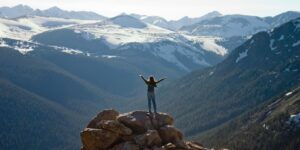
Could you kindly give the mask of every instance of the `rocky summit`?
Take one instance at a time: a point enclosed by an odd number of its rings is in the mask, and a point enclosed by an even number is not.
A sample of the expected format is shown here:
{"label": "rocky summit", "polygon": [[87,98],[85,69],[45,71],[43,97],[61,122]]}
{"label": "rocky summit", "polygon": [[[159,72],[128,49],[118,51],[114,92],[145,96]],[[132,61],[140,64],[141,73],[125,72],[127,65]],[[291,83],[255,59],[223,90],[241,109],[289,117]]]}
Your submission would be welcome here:
{"label": "rocky summit", "polygon": [[104,110],[91,120],[86,127],[80,134],[82,143],[82,150],[173,150],[177,149],[186,150],[207,150],[201,144],[194,142],[184,140],[183,135],[180,130],[179,130],[173,126],[174,120],[171,116],[165,113],[150,114],[145,111],[135,111],[127,113],[122,114],[112,109]]}

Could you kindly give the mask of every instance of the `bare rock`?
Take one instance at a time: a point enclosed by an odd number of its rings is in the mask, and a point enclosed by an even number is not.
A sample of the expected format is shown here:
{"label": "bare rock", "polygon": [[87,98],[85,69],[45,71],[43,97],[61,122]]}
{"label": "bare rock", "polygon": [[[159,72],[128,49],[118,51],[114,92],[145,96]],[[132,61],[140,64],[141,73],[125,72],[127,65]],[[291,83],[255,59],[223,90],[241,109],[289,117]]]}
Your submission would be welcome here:
{"label": "bare rock", "polygon": [[147,132],[141,135],[139,135],[134,138],[135,142],[136,143],[141,146],[148,147],[150,147],[154,145],[156,146],[160,146],[162,143],[162,141],[157,131],[155,130],[148,130]]}
{"label": "bare rock", "polygon": [[139,150],[139,146],[135,144],[132,142],[122,142],[124,143],[120,143],[116,145],[110,149],[108,150]]}
{"label": "bare rock", "polygon": [[164,144],[165,143],[172,143],[176,144],[178,141],[182,141],[183,137],[183,135],[179,130],[174,127],[170,125],[166,125],[168,126],[161,127],[158,131],[159,131],[159,134]]}
{"label": "bare rock", "polygon": [[205,150],[207,149],[202,146],[204,145],[199,144],[199,143],[187,141],[187,142],[184,143],[187,145],[187,146],[189,150]]}
{"label": "bare rock", "polygon": [[168,114],[162,113],[158,113],[154,116],[155,115],[150,115],[148,112],[144,111],[135,111],[133,112],[132,112],[120,115],[117,119],[117,120],[133,130],[134,132],[135,133],[140,134],[146,132],[147,130],[151,130],[160,128],[162,126],[168,125],[172,125],[174,121],[174,119],[170,116]]}
{"label": "bare rock", "polygon": [[116,120],[101,120],[96,126],[99,128],[104,129],[117,133],[121,135],[130,135],[132,134],[132,130],[124,125],[120,123]]}
{"label": "bare rock", "polygon": [[135,111],[119,115],[118,111],[112,110],[105,110],[99,113],[88,125],[81,133],[81,140],[83,145],[82,150],[150,150],[208,150],[200,144],[195,142],[183,141],[183,134],[177,129],[173,126],[174,120],[171,116],[165,113],[159,113],[155,115],[151,115],[145,111]]}
{"label": "bare rock", "polygon": [[173,125],[174,121],[174,119],[169,115],[165,113],[158,113],[157,115],[156,113],[155,119],[157,120],[158,124],[161,128],[161,126],[169,125]]}
{"label": "bare rock", "polygon": [[148,112],[144,111],[135,111],[133,112],[132,112],[120,115],[117,119],[117,120],[133,130],[134,132],[135,133],[140,134],[146,132],[149,128],[150,130],[156,128],[153,125],[151,116],[149,116]]}
{"label": "bare rock", "polygon": [[85,130],[81,132],[81,140],[83,145],[83,149],[86,150],[104,150],[108,148],[113,144],[119,139],[119,135],[113,132],[106,130],[101,129],[97,129],[85,128]]}
{"label": "bare rock", "polygon": [[105,110],[104,110],[101,112],[95,117],[90,121],[86,128],[97,128],[97,124],[102,120],[116,120],[119,114],[118,112],[112,109],[107,109]]}
{"label": "bare rock", "polygon": [[162,149],[167,150],[176,150],[177,148],[175,147],[177,146],[172,143],[168,143],[162,147]]}

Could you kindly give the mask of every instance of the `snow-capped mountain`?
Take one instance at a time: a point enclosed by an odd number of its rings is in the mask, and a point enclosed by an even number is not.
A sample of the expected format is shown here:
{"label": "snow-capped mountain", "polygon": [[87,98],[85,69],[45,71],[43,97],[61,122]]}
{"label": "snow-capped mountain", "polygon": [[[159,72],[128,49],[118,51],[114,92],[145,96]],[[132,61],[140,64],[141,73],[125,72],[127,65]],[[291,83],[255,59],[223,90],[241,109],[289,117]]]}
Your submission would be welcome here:
{"label": "snow-capped mountain", "polygon": [[[217,12],[212,12],[199,18],[183,18],[177,21],[168,21],[163,18],[155,16],[149,16],[134,14],[129,15],[123,14],[115,17],[102,20],[85,20],[85,12],[64,11],[57,7],[53,7],[46,10],[33,10],[26,6],[21,5],[11,8],[4,8],[11,11],[17,9],[22,10],[28,15],[12,19],[4,18],[0,18],[0,33],[1,37],[16,39],[31,40],[45,44],[60,46],[78,50],[86,53],[98,55],[111,55],[115,56],[133,54],[137,53],[141,57],[147,53],[152,55],[155,59],[159,59],[171,64],[185,71],[190,71],[196,68],[201,68],[213,65],[221,61],[229,52],[243,42],[248,38],[241,38],[241,36],[247,36],[259,31],[270,29],[270,19],[263,19],[255,16],[233,15],[227,15],[223,16]],[[294,12],[275,17],[273,22],[282,22],[296,16]],[[186,26],[181,28],[189,33],[173,30],[181,26],[197,23],[191,26]],[[63,19],[66,18],[77,18],[82,19]]]}
{"label": "snow-capped mountain", "polygon": [[300,13],[298,12],[287,12],[278,15],[274,17],[270,17],[262,18],[254,16],[240,15],[226,15],[217,17],[210,19],[206,19],[198,23],[189,26],[185,26],[181,28],[181,30],[186,31],[194,35],[206,35],[223,37],[244,36],[248,36],[256,33],[260,31],[265,31],[273,28],[295,18],[300,17]]}
{"label": "snow-capped mountain", "polygon": [[108,20],[109,21],[110,21],[114,24],[121,26],[119,27],[130,28],[143,28],[147,27],[147,25],[139,20],[131,16],[127,15],[120,15],[115,17],[114,17]]}
{"label": "snow-capped mountain", "polygon": [[130,16],[132,16],[136,18],[141,20],[142,21],[146,23],[152,24],[163,28],[169,29],[173,29],[173,28],[166,19],[163,18],[158,16],[150,16],[142,15],[134,14],[130,14]]}
{"label": "snow-capped mountain", "polygon": [[255,16],[235,15],[224,15],[226,16],[217,17],[212,19],[204,20],[199,23],[190,26],[186,26],[180,29],[182,30],[190,32],[191,34],[198,35],[207,35],[223,37],[241,36],[245,36],[250,35],[259,31],[266,30],[269,26],[270,25],[260,18]]}
{"label": "snow-capped mountain", "polygon": [[34,11],[35,10],[30,7],[25,5],[17,5],[13,7],[0,7],[0,13],[3,17],[10,18],[14,18],[22,16],[33,13]]}
{"label": "snow-capped mountain", "polygon": [[49,17],[29,16],[24,16],[26,17],[21,17],[13,19],[0,18],[0,37],[4,38],[3,37],[15,39],[28,40],[34,35],[40,33],[50,30],[67,27],[70,26],[78,24],[81,24],[95,22],[97,21],[80,20],[72,19],[66,19]]}
{"label": "snow-capped mountain", "polygon": [[16,5],[18,6],[10,7],[0,7],[0,14],[5,17],[8,18],[13,18],[25,16],[30,15],[48,17],[52,17],[69,19],[73,19],[90,20],[102,20],[106,18],[107,17],[105,17],[93,12],[83,11],[66,11],[61,9],[57,7],[52,7],[48,9],[44,10],[37,9],[35,10],[28,6],[24,5]]}
{"label": "snow-capped mountain", "polygon": [[193,25],[194,24],[199,22],[203,20],[213,19],[213,18],[222,16],[222,14],[216,11],[212,11],[214,12],[207,13],[207,14],[200,17],[193,18],[187,17],[188,16],[182,18],[178,20],[174,20],[169,22],[169,23],[172,27],[172,28],[177,30],[185,26]]}
{"label": "snow-capped mountain", "polygon": [[66,11],[61,9],[57,7],[51,7],[51,8],[44,10],[36,10],[33,14],[40,16],[51,17],[61,18],[72,19],[90,20],[102,20],[106,18],[107,17],[105,17],[93,12],[83,11]]}
{"label": "snow-capped mountain", "polygon": [[264,18],[266,22],[267,22],[273,27],[279,26],[284,23],[297,18],[300,17],[300,12],[294,11],[288,11],[286,12],[273,17],[266,17]]}
{"label": "snow-capped mountain", "polygon": [[164,28],[172,30],[177,30],[184,26],[186,26],[194,24],[199,22],[203,20],[210,19],[216,17],[223,15],[222,14],[216,11],[214,11],[200,17],[192,18],[186,16],[178,20],[172,20],[168,21],[165,19],[161,17],[157,16],[151,16],[135,14],[129,14],[132,16],[144,22]]}
{"label": "snow-capped mountain", "polygon": [[[54,30],[34,36],[33,39],[38,42],[53,45],[58,45],[73,48],[79,48],[76,43],[80,43],[80,46],[86,45],[82,49],[91,53],[96,53],[101,54],[112,53],[115,55],[128,55],[123,52],[139,51],[141,57],[147,53],[149,53],[159,59],[161,59],[174,65],[185,71],[189,71],[195,68],[198,68],[210,66],[220,61],[227,54],[228,50],[217,43],[222,40],[221,38],[211,37],[195,36],[187,35],[162,28],[150,24],[146,24],[139,20],[131,16],[125,15],[121,15],[101,22],[95,23],[78,25],[69,27],[62,30]],[[97,50],[91,47],[96,44]],[[62,34],[69,38],[61,38]],[[71,40],[75,43],[67,42]]]}

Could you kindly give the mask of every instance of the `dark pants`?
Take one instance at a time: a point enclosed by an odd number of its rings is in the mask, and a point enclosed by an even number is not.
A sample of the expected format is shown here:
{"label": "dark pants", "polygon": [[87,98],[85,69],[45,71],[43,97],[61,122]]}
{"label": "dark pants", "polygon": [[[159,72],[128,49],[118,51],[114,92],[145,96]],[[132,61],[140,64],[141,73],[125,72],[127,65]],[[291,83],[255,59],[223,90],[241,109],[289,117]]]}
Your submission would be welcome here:
{"label": "dark pants", "polygon": [[147,93],[148,99],[148,106],[150,114],[151,112],[151,102],[152,102],[154,109],[155,114],[157,112],[156,109],[156,105],[155,96],[154,92],[149,92]]}

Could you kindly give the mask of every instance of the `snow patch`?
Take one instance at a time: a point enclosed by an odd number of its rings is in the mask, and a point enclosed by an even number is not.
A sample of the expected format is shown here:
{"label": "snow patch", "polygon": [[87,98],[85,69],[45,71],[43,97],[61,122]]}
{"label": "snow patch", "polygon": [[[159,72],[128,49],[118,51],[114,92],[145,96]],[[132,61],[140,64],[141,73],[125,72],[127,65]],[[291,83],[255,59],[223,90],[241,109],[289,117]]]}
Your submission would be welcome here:
{"label": "snow patch", "polygon": [[285,96],[289,96],[289,95],[293,94],[293,92],[289,92],[285,94]]}
{"label": "snow patch", "polygon": [[291,46],[295,47],[299,45],[300,45],[300,40],[296,42]]}
{"label": "snow patch", "polygon": [[102,55],[103,58],[107,58],[110,59],[114,58],[118,58],[120,56],[110,55]]}
{"label": "snow patch", "polygon": [[290,115],[288,122],[288,124],[294,123],[298,126],[300,126],[300,113],[296,114]]}
{"label": "snow patch", "polygon": [[263,128],[267,130],[269,130],[269,126],[265,124],[263,124]]}
{"label": "snow patch", "polygon": [[64,53],[71,54],[84,54],[82,51],[70,48],[66,47],[55,46],[53,45],[48,45],[51,47],[55,49],[56,50],[58,50]]}
{"label": "snow patch", "polygon": [[270,47],[273,52],[277,47],[275,47],[273,46],[275,42],[274,38],[273,40],[272,38],[270,41]]}
{"label": "snow patch", "polygon": [[31,51],[33,51],[35,47],[34,45],[25,44],[23,41],[19,41],[13,45],[8,45],[4,40],[0,39],[0,47],[6,47],[11,48],[18,51],[22,54],[24,55]]}
{"label": "snow patch", "polygon": [[219,41],[223,39],[218,37],[201,36],[197,36],[183,35],[183,36],[189,40],[196,42],[194,43],[199,43],[200,47],[207,51],[213,52],[219,55],[224,56],[227,54],[228,54],[228,50],[222,46],[216,43]]}
{"label": "snow patch", "polygon": [[28,46],[24,45],[19,47],[14,47],[14,49],[18,50],[20,53],[24,55],[28,53],[29,52],[34,50],[33,47]]}
{"label": "snow patch", "polygon": [[284,40],[285,36],[284,38],[284,35],[280,35],[282,36],[279,38],[279,41]]}
{"label": "snow patch", "polygon": [[68,48],[64,48],[62,51],[62,52],[70,54],[83,54],[83,52],[79,50],[72,49]]}
{"label": "snow patch", "polygon": [[247,49],[243,52],[239,53],[239,57],[236,59],[236,63],[237,63],[243,59],[248,56],[248,49]]}

